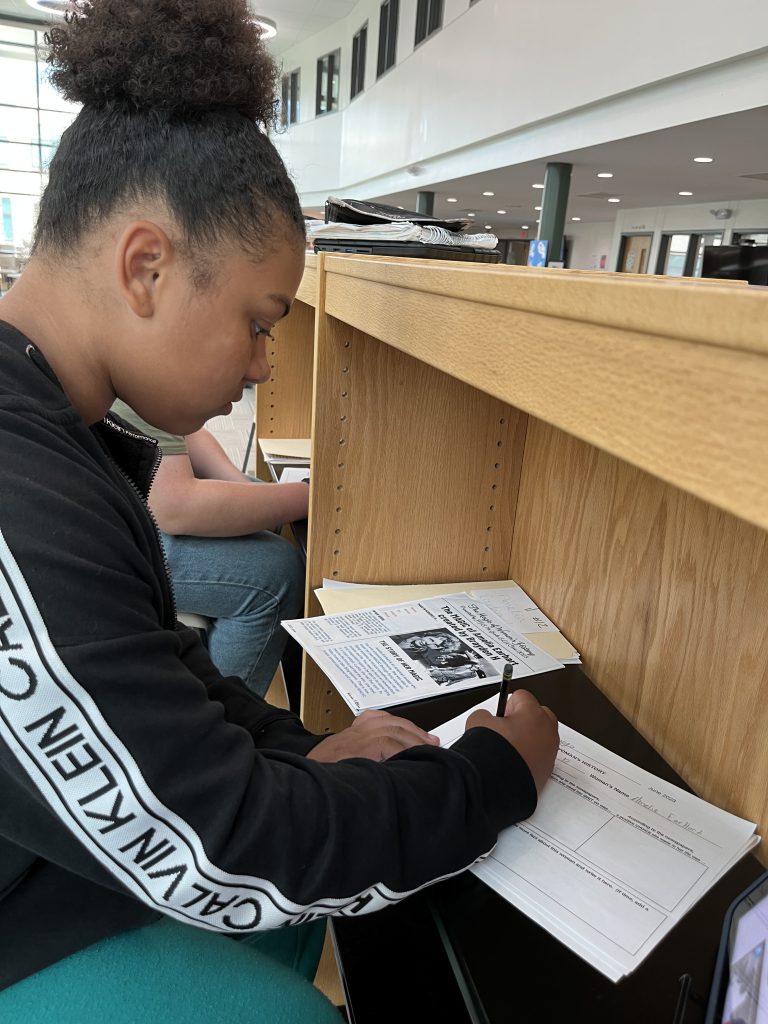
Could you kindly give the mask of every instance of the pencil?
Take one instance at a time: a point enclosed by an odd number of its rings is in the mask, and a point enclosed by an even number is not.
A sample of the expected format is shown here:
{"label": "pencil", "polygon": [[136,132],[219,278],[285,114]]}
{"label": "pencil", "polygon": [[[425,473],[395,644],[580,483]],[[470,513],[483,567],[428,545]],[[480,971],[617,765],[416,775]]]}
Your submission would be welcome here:
{"label": "pencil", "polygon": [[504,667],[496,714],[497,717],[504,717],[508,697],[513,679],[514,663],[506,663]]}

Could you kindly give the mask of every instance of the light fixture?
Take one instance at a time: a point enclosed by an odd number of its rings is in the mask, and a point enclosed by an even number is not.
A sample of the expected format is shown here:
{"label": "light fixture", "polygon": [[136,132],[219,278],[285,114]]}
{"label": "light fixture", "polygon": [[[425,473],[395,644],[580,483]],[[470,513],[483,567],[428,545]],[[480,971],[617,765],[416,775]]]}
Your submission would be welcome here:
{"label": "light fixture", "polygon": [[500,209],[496,211],[498,214],[502,215],[506,214],[507,211],[504,209]]}
{"label": "light fixture", "polygon": [[492,225],[488,224],[487,224],[484,226],[485,230],[492,230]]}
{"label": "light fixture", "polygon": [[608,199],[609,204],[610,203],[618,203],[621,201],[620,198],[614,197]]}
{"label": "light fixture", "polygon": [[680,196],[692,196],[693,194],[692,192],[688,191],[679,191],[678,194]]}
{"label": "light fixture", "polygon": [[66,12],[72,7],[72,3],[67,0],[26,0],[28,6],[41,13],[63,18]]}
{"label": "light fixture", "polygon": [[577,216],[573,216],[575,217],[571,217],[571,221],[576,222],[581,221],[581,218]]}
{"label": "light fixture", "polygon": [[598,172],[597,175],[598,178],[611,178],[613,177],[613,173],[611,172]]}
{"label": "light fixture", "polygon": [[535,189],[544,189],[544,187],[545,187],[543,183],[536,183],[531,186]]}
{"label": "light fixture", "polygon": [[538,224],[540,223],[540,219],[538,217],[536,220],[537,225]]}
{"label": "light fixture", "polygon": [[468,217],[475,217],[476,214],[473,212],[467,212],[466,215]]}
{"label": "light fixture", "polygon": [[694,162],[705,163],[709,163],[713,162],[713,158],[704,156],[703,156],[693,158]]}
{"label": "light fixture", "polygon": [[481,194],[484,196],[488,197],[492,197],[496,194],[492,191],[486,191]]}
{"label": "light fixture", "polygon": [[261,30],[261,37],[264,41],[275,37],[277,33],[277,27],[275,22],[269,18],[258,15],[251,19],[256,26]]}
{"label": "light fixture", "polygon": [[534,209],[536,212],[541,211],[542,207],[540,206],[535,206]]}
{"label": "light fixture", "polygon": [[529,226],[524,224],[522,225],[521,226],[521,230],[528,230],[529,228]]}
{"label": "light fixture", "polygon": [[448,197],[447,199],[446,197],[446,202],[450,203],[454,203],[458,202],[458,199],[454,197]]}

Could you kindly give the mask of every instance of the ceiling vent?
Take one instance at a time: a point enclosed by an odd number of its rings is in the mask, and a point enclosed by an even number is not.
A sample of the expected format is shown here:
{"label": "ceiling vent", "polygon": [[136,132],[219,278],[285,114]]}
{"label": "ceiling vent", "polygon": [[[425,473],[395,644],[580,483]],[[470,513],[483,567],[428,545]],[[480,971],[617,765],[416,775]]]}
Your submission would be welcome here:
{"label": "ceiling vent", "polygon": [[740,177],[745,178],[766,181],[768,181],[768,172],[762,172],[760,173],[754,173],[750,174],[740,175]]}
{"label": "ceiling vent", "polygon": [[579,194],[577,198],[585,198],[599,200],[606,200],[610,198],[616,198],[620,196],[620,194],[613,192],[593,192],[595,193],[583,194]]}

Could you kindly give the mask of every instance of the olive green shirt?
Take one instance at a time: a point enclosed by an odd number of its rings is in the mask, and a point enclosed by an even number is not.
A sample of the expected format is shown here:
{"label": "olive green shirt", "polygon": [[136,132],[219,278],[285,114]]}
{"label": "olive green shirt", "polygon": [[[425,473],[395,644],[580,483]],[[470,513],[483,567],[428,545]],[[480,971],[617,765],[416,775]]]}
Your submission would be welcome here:
{"label": "olive green shirt", "polygon": [[163,455],[178,455],[187,453],[187,446],[184,436],[173,434],[152,426],[140,417],[128,406],[121,400],[117,399],[113,404],[110,411],[129,423],[139,431],[157,440]]}

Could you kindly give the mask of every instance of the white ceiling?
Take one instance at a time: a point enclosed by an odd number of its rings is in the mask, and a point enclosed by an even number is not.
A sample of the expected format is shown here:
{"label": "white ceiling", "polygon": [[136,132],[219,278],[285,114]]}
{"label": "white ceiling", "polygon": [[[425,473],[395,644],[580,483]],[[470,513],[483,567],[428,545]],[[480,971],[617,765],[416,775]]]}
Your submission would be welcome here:
{"label": "white ceiling", "polygon": [[[381,201],[414,209],[418,190],[435,191],[435,215],[461,216],[474,211],[474,222],[482,226],[488,222],[501,237],[527,223],[533,230],[542,192],[531,186],[543,182],[546,162],[563,162],[573,164],[567,217],[580,217],[585,222],[612,221],[619,209],[711,203],[718,206],[743,199],[768,199],[768,108],[757,108],[583,149],[555,154],[544,160],[506,167],[451,181],[429,183],[414,176],[413,190],[379,197]],[[711,164],[694,163],[694,156],[711,156]],[[613,172],[612,179],[597,178],[598,172]],[[692,191],[691,197],[679,197],[678,191]],[[450,195],[460,201],[452,205],[445,201]],[[621,199],[619,204],[607,202],[608,196]],[[494,191],[494,197],[483,197],[482,191]],[[600,192],[604,198],[588,198]],[[763,179],[745,176],[763,174]],[[505,208],[506,215],[496,213]]]}

